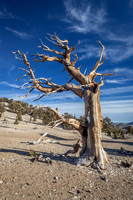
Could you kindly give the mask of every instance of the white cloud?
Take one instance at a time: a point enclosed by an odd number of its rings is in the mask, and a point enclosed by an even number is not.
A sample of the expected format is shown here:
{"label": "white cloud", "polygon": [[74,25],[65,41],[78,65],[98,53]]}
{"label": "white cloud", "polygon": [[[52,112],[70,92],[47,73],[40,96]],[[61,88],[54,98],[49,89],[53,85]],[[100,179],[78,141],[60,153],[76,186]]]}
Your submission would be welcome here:
{"label": "white cloud", "polygon": [[0,81],[0,85],[3,85],[8,86],[13,88],[17,88],[21,87],[16,84],[11,84],[6,81],[2,81],[1,83]]}
{"label": "white cloud", "polygon": [[76,32],[84,33],[97,32],[99,33],[103,31],[101,27],[105,22],[106,20],[106,12],[104,8],[103,7],[96,9],[98,10],[94,9],[92,10],[91,4],[83,3],[83,0],[81,3],[81,7],[80,5],[77,7],[78,4],[74,5],[72,0],[66,0],[68,1],[64,1],[64,5],[66,10],[67,19],[66,17],[64,21],[71,25],[69,25],[69,27],[70,30]]}
{"label": "white cloud", "polygon": [[10,73],[11,72],[17,67],[14,65],[12,65],[9,69]]}
{"label": "white cloud", "polygon": [[[86,59],[88,59],[92,57],[99,57],[101,48],[100,47],[97,43],[97,47],[95,44],[95,46],[91,45],[87,44],[89,45],[85,44],[83,44],[78,47],[80,48],[76,50],[76,52],[79,56],[79,61]],[[103,54],[104,56],[104,53]]]}
{"label": "white cloud", "polygon": [[4,8],[1,10],[0,11],[0,19],[17,19],[17,17],[15,17],[12,13],[8,11]]}
{"label": "white cloud", "polygon": [[6,30],[12,33],[18,37],[20,37],[22,39],[29,39],[33,37],[33,36],[24,32],[20,32],[14,29],[7,27],[5,27]]}
{"label": "white cloud", "polygon": [[[129,58],[132,56],[133,48],[133,38],[132,34],[126,33],[126,23],[125,26],[124,24],[125,28],[121,30],[121,25],[118,24],[119,29],[114,31],[109,28],[113,26],[106,26],[107,24],[111,24],[110,18],[108,17],[107,16],[106,8],[101,6],[97,7],[94,8],[91,3],[86,3],[85,5],[84,1],[78,1],[80,2],[74,4],[75,1],[71,0],[64,1],[64,3],[66,11],[66,16],[65,20],[63,17],[63,19],[69,26],[69,30],[73,32],[78,32],[83,34],[92,33],[97,33],[101,39],[105,38],[103,39],[106,41],[111,41],[111,45],[107,45],[105,50],[107,59],[108,59],[112,62],[120,62]],[[88,59],[91,57],[97,57],[98,52],[97,54],[98,49],[94,46],[90,46],[85,44],[80,47],[82,48],[77,51],[80,53],[79,60]],[[130,0],[130,4],[132,7],[133,3],[133,0]]]}
{"label": "white cloud", "polygon": [[[120,43],[111,45],[104,45],[104,42],[103,44],[105,47],[105,51],[104,49],[103,56],[107,55],[106,56],[106,57],[110,62],[114,62],[115,63],[120,62],[129,58],[133,55],[133,43],[132,45],[124,42],[124,45],[121,39]],[[79,56],[79,60],[89,59],[94,57],[99,57],[100,51],[101,51],[101,47],[96,44],[95,45],[89,44],[84,44],[84,43],[81,45],[79,45],[77,51],[76,49],[76,54],[77,52]]]}
{"label": "white cloud", "polygon": [[120,83],[118,84],[124,83],[120,80],[115,80],[117,79],[111,80],[107,79],[108,80],[104,80],[106,81],[104,82],[117,84]]}
{"label": "white cloud", "polygon": [[116,114],[114,113],[119,114],[117,113],[121,114],[124,113],[122,114],[127,113],[133,113],[133,100],[119,100],[117,101],[103,101],[101,102],[102,112],[103,114],[107,113],[111,113]]}
{"label": "white cloud", "polygon": [[129,0],[129,7],[132,8],[133,8],[133,0]]}
{"label": "white cloud", "polygon": [[[117,72],[115,76],[115,77],[112,78],[111,76],[110,79],[105,79],[106,84],[107,83],[122,84],[132,81],[133,81],[133,69],[131,69],[127,67],[128,68],[122,67],[124,68],[117,67],[119,68],[115,68],[112,73],[114,73],[116,70]],[[105,71],[101,72],[102,73],[108,73],[108,70],[103,70]]]}
{"label": "white cloud", "polygon": [[106,95],[119,94],[132,93],[133,91],[133,86],[126,86],[124,87],[118,87],[105,89],[102,90],[101,88],[102,94],[100,95]]}
{"label": "white cloud", "polygon": [[113,43],[109,46],[107,46],[105,52],[106,50],[107,59],[108,57],[111,61],[116,62],[122,61],[131,57],[132,56],[133,48],[133,36],[130,32],[126,33],[126,27],[125,30],[119,31],[116,33],[112,33],[112,31],[110,30],[107,31],[106,37],[105,39],[112,42]]}
{"label": "white cloud", "polygon": [[108,39],[112,41],[121,42],[126,44],[131,45],[133,44],[133,36],[129,34],[128,35],[126,34],[125,36],[123,31],[123,35],[118,33],[119,34],[115,34],[111,32],[108,32],[107,37]]}
{"label": "white cloud", "polygon": [[77,117],[78,117],[82,115],[84,115],[84,106],[83,102],[78,103],[76,102],[66,103],[62,102],[58,103],[53,102],[51,103],[47,102],[42,104],[45,106],[50,106],[50,107],[55,109],[56,108],[58,107],[60,111],[62,114],[66,112],[67,112],[74,115],[75,113]]}
{"label": "white cloud", "polygon": [[122,45],[118,44],[113,45],[107,46],[105,51],[106,53],[107,59],[108,59],[112,62],[120,62],[129,58],[133,55],[132,53],[133,51],[133,45],[129,46],[131,45],[120,44]]}
{"label": "white cloud", "polygon": [[118,71],[116,72],[120,74],[123,76],[124,74],[128,74],[133,75],[133,69],[127,68],[123,68],[117,67],[117,69],[116,67],[114,71]]}

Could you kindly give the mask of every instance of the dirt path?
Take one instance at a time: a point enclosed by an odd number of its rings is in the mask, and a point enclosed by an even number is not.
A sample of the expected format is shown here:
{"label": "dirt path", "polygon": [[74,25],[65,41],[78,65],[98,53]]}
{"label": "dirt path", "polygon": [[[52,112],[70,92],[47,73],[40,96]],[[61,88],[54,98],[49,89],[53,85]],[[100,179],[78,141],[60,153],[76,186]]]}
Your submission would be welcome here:
{"label": "dirt path", "polygon": [[[108,153],[110,163],[105,171],[99,172],[90,167],[77,167],[74,163],[78,156],[78,154],[73,156],[62,157],[59,155],[72,148],[72,145],[75,144],[79,137],[77,133],[59,128],[53,130],[50,128],[42,126],[41,122],[31,123],[29,121],[29,116],[25,116],[22,122],[18,125],[14,125],[15,114],[13,115],[7,112],[6,117],[7,121],[0,120],[0,195],[0,200],[39,200],[37,199],[46,200],[68,200],[72,199],[87,200],[101,200],[105,199],[110,200],[129,200],[133,199],[133,165],[130,167],[125,167],[121,165],[121,162],[127,163],[126,161],[130,164],[133,160],[133,154],[131,155],[121,154],[120,149],[122,147],[127,150],[133,152],[133,138],[118,140],[111,139],[104,135],[103,138],[103,146]],[[45,139],[55,140],[58,143],[52,143],[31,145],[29,144],[39,138],[41,134],[47,132],[48,134]],[[31,149],[39,154],[43,154],[44,158],[50,159],[52,163],[47,163],[41,160],[38,162],[32,162],[33,158],[29,153]]]}

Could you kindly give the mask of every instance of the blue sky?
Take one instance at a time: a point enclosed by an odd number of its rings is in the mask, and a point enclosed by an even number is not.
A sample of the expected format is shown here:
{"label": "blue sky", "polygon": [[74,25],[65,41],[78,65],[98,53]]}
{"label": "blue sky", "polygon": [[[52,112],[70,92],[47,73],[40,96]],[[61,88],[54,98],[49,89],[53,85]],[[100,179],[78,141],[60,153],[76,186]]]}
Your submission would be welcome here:
{"label": "blue sky", "polygon": [[[80,43],[72,55],[73,59],[76,52],[79,58],[76,64],[77,67],[82,65],[81,70],[83,73],[87,67],[87,72],[90,72],[98,59],[101,48],[96,41],[101,41],[105,47],[104,54],[107,58],[103,65],[99,67],[98,71],[103,73],[107,72],[112,73],[117,69],[117,74],[113,77],[106,77],[104,80],[104,86],[101,87],[101,92],[100,100],[102,109],[102,113],[104,117],[108,116],[114,122],[128,122],[133,121],[133,0],[108,0],[110,1],[102,0],[51,0],[47,1],[43,0],[12,0],[0,0],[0,96],[16,99],[19,99],[18,96],[25,95],[27,91],[24,89],[16,89],[28,80],[26,78],[19,81],[15,80],[23,75],[23,72],[17,68],[21,67],[25,67],[21,61],[15,59],[11,51],[21,50],[25,53],[28,52],[27,57],[33,68],[34,68],[35,64],[32,57],[29,56],[37,52],[44,53],[38,47],[40,44],[40,39],[51,48],[55,47],[47,41],[45,37],[48,33],[52,34],[56,32],[60,38],[69,40],[69,46],[74,46],[80,39]],[[59,107],[62,113],[67,112],[80,116],[84,114],[84,108],[83,101],[74,94],[70,92],[57,93],[43,98],[37,102],[33,102],[32,100],[37,98],[38,92],[36,91],[23,100],[35,105],[38,104],[48,105],[54,108]],[[68,79],[68,75],[66,72],[62,72],[63,67],[57,63],[50,63],[39,63],[35,72],[36,77],[52,78],[52,81],[58,84],[64,84]]]}

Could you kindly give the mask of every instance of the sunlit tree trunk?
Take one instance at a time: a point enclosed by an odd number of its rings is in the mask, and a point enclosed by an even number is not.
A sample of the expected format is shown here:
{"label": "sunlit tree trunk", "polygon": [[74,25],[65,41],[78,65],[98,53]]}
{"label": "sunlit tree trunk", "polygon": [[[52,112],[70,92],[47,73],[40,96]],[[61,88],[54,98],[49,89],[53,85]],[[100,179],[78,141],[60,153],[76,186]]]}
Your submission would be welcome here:
{"label": "sunlit tree trunk", "polygon": [[77,163],[80,165],[84,165],[87,166],[91,164],[95,161],[96,164],[102,169],[106,168],[105,167],[105,165],[108,161],[107,155],[102,146],[101,139],[101,133],[103,121],[103,118],[101,114],[101,109],[99,101],[99,97],[100,91],[98,88],[96,92],[93,87],[88,90],[85,90],[84,94],[85,112],[85,123],[86,127],[84,129],[83,134],[82,132],[83,147],[80,153],[81,158],[79,159]]}
{"label": "sunlit tree trunk", "polygon": [[[37,64],[40,62],[57,62],[63,65],[65,72],[66,70],[71,78],[66,84],[60,85],[53,83],[51,79],[43,78],[36,78],[34,73],[36,68],[36,66],[33,71],[32,68],[27,58],[26,54],[19,51],[14,52],[16,58],[23,61],[26,66],[29,69],[19,68],[27,73],[18,79],[20,79],[29,75],[31,79],[27,83],[23,84],[29,88],[29,92],[23,97],[27,97],[35,88],[43,93],[37,100],[47,95],[57,92],[61,92],[70,90],[80,98],[84,98],[85,108],[85,122],[81,123],[75,119],[67,119],[62,116],[58,109],[56,110],[48,107],[45,109],[49,109],[55,113],[61,119],[57,121],[57,124],[64,123],[71,125],[74,129],[78,130],[81,136],[83,145],[80,155],[81,156],[77,162],[78,165],[83,165],[87,166],[94,163],[103,170],[108,160],[107,155],[104,150],[102,146],[101,139],[101,132],[103,121],[100,104],[99,102],[100,88],[103,84],[103,78],[106,76],[111,76],[116,74],[116,72],[113,74],[108,73],[104,74],[98,73],[97,70],[104,62],[106,58],[102,61],[102,56],[104,49],[104,47],[100,41],[98,41],[102,48],[99,59],[92,70],[89,74],[83,73],[80,70],[80,66],[75,68],[76,61],[78,60],[78,56],[75,53],[75,59],[71,62],[71,52],[75,50],[76,46],[69,48],[68,44],[68,40],[61,40],[56,34],[52,35],[48,34],[50,38],[46,38],[51,42],[60,49],[58,50],[51,49],[47,46],[41,41],[41,46],[38,47],[45,51],[50,52],[54,54],[54,56],[50,56],[45,54],[46,53],[40,54],[38,53],[34,55],[34,60]],[[77,143],[73,151],[69,151],[72,153],[76,153],[79,148],[79,144]],[[99,83],[94,82],[97,76],[101,78]],[[79,84],[72,83],[74,79]]]}

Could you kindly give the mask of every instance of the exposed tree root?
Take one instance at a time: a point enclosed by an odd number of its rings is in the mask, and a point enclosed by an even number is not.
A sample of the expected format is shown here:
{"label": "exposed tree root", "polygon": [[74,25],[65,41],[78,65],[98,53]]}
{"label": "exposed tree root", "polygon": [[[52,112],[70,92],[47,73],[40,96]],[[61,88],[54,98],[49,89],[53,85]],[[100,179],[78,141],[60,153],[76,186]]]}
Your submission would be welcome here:
{"label": "exposed tree root", "polygon": [[108,163],[108,160],[106,152],[104,150],[102,151],[100,156],[98,157],[96,157],[90,154],[89,150],[86,150],[84,154],[79,158],[78,159],[75,163],[77,166],[86,166],[86,167],[91,165],[96,168],[103,170],[107,167],[104,166]]}

